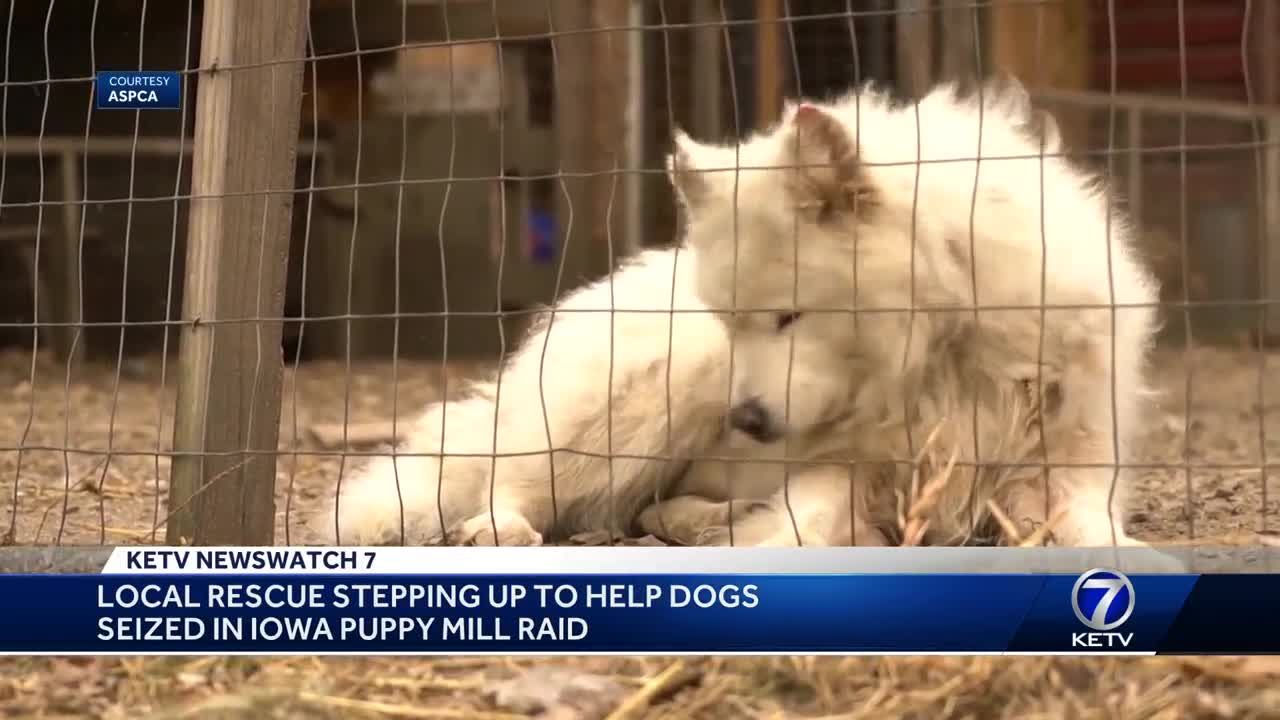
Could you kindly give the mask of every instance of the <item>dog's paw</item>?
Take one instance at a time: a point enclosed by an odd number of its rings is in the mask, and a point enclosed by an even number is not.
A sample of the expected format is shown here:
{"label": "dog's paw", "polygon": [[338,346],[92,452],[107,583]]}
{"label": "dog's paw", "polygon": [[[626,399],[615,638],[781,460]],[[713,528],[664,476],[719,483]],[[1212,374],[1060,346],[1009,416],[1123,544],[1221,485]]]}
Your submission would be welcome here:
{"label": "dog's paw", "polygon": [[760,540],[752,546],[757,547],[786,548],[826,546],[826,543],[817,538],[807,538],[803,539],[797,536],[794,530],[788,528],[784,531],[776,532]]}
{"label": "dog's paw", "polygon": [[727,523],[709,525],[699,530],[694,544],[704,546],[766,547],[795,547],[801,544],[797,540],[795,529],[788,515],[781,513],[773,506],[766,503],[749,503],[740,515],[736,514],[731,525]]}
{"label": "dog's paw", "polygon": [[672,540],[663,503],[659,502],[649,506],[642,510],[636,519],[635,526],[645,534],[649,534],[667,540]]}
{"label": "dog's paw", "polygon": [[713,547],[726,547],[740,544],[735,537],[731,537],[729,526],[714,526],[705,528],[697,534],[694,545],[698,546]]}
{"label": "dog's paw", "polygon": [[402,526],[399,517],[354,517],[345,513],[337,528],[334,522],[334,515],[331,511],[317,518],[310,524],[324,528],[323,534],[330,544],[336,546],[363,546],[367,547],[413,545],[438,545],[442,539],[439,531],[426,528],[421,520],[410,516],[405,518]]}
{"label": "dog's paw", "polygon": [[543,544],[543,537],[528,521],[522,514],[512,511],[495,510],[492,514],[487,512],[473,517],[454,526],[446,535],[446,541],[448,545],[517,546],[538,546]]}
{"label": "dog's paw", "polygon": [[698,537],[697,546],[722,546],[768,548],[787,548],[824,546],[828,544],[817,538],[810,538],[802,541],[790,527],[772,532],[755,531],[754,527],[736,528],[731,536],[728,526],[718,526],[705,529]]}
{"label": "dog's paw", "polygon": [[721,510],[722,503],[714,503],[689,496],[659,502],[649,506],[640,513],[635,523],[643,534],[649,534],[668,542],[684,545],[697,544],[697,536],[708,527],[724,523],[727,519],[727,513]]}
{"label": "dog's paw", "polygon": [[397,546],[402,545],[404,536],[399,527],[383,526],[359,527],[355,529],[339,528],[341,534],[335,533],[335,545],[351,545],[368,547],[385,546]]}
{"label": "dog's paw", "polygon": [[400,545],[405,534],[399,520],[399,513],[392,514],[376,499],[357,493],[350,493],[313,518],[310,524],[321,530],[328,543],[335,546],[379,546]]}
{"label": "dog's paw", "polygon": [[[709,500],[701,497],[689,495],[672,498],[647,507],[638,516],[636,524],[643,533],[653,535],[668,542],[683,545],[702,545],[704,536],[716,538],[710,543],[728,545],[727,526],[732,518],[736,527],[741,523],[741,519],[769,509],[766,503],[745,500],[732,503]],[[717,535],[726,534],[722,542]]]}
{"label": "dog's paw", "polygon": [[721,547],[763,547],[772,548],[801,546],[794,532],[790,531],[782,531],[765,534],[761,533],[751,533],[749,529],[738,528],[731,534],[728,526],[717,526],[704,529],[698,536],[696,544],[700,546]]}
{"label": "dog's paw", "polygon": [[441,539],[440,516],[433,493],[428,495],[423,484],[417,481],[419,474],[406,467],[398,468],[391,457],[378,457],[343,482],[333,491],[335,496],[324,512],[310,523],[322,532],[333,545],[426,545],[438,543]]}

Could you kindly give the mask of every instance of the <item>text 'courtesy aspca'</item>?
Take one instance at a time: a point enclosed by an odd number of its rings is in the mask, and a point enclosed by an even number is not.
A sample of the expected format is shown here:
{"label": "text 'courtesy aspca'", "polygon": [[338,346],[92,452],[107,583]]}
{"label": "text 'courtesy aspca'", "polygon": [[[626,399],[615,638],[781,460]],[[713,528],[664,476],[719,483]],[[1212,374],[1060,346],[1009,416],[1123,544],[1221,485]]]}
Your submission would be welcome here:
{"label": "text 'courtesy aspca'", "polygon": [[180,107],[181,79],[178,72],[168,71],[99,71],[95,77],[96,107],[100,110],[123,109],[139,110],[158,109],[176,110]]}
{"label": "text 'courtesy aspca'", "polygon": [[336,643],[345,647],[422,648],[444,643],[454,647],[500,642],[531,643],[571,643],[589,638],[593,623],[628,623],[644,619],[637,613],[672,610],[724,609],[752,610],[760,605],[759,587],[754,584],[608,583],[554,583],[462,580],[451,582],[352,581],[348,578],[295,577],[287,581],[247,581],[223,577],[187,577],[143,582],[105,580],[97,586],[97,640],[150,643],[213,643],[225,646],[251,642]]}

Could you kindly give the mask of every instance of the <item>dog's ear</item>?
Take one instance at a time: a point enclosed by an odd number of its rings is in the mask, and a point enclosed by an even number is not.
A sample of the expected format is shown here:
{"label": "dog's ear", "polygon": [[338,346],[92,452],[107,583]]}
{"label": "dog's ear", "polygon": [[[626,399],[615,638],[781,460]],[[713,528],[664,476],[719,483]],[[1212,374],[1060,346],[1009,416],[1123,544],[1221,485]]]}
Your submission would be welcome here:
{"label": "dog's ear", "polygon": [[851,137],[839,120],[824,110],[812,105],[802,104],[795,108],[783,137],[783,154],[790,178],[789,189],[798,209],[814,212],[819,221],[827,219],[835,213],[852,212],[873,199]]}
{"label": "dog's ear", "polygon": [[676,128],[673,134],[673,150],[667,157],[667,175],[679,202],[689,211],[695,211],[703,206],[709,198],[711,193],[710,179],[695,164],[697,145],[683,130]]}
{"label": "dog's ear", "polygon": [[1042,145],[1046,153],[1056,153],[1062,150],[1062,138],[1060,129],[1055,117],[1047,111],[1035,108],[1032,103],[1030,94],[1020,80],[1012,74],[1004,71],[995,74],[987,80],[983,87],[984,102],[987,108],[1001,111],[1033,138],[1037,143]]}
{"label": "dog's ear", "polygon": [[797,101],[790,99],[784,99],[779,125],[784,127],[791,124],[800,105]]}
{"label": "dog's ear", "polygon": [[997,71],[983,83],[981,92],[984,105],[989,109],[1002,111],[1017,123],[1024,124],[1032,120],[1033,110],[1030,95],[1021,81],[1014,75],[1006,71]]}
{"label": "dog's ear", "polygon": [[1060,127],[1055,117],[1047,111],[1041,110],[1034,110],[1025,126],[1028,131],[1041,145],[1045,153],[1056,154],[1062,152],[1063,142]]}

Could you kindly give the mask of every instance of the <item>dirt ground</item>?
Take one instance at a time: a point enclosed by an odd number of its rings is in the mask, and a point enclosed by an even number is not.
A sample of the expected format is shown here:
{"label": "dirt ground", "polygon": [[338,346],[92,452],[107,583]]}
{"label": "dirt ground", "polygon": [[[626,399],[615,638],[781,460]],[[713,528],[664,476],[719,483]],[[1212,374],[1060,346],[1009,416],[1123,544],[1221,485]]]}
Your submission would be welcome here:
{"label": "dirt ground", "polygon": [[[0,715],[54,717],[254,718],[258,717],[551,718],[981,718],[1280,717],[1280,658],[1223,659],[907,658],[560,659],[70,658],[0,661]],[[67,382],[65,368],[42,355],[33,369],[29,352],[0,353],[0,531],[11,544],[126,544],[162,542],[172,429],[174,369],[155,358],[130,360],[121,368],[88,364]],[[1134,534],[1153,541],[1201,540],[1251,545],[1280,524],[1280,480],[1265,485],[1262,465],[1280,456],[1280,355],[1216,348],[1161,352],[1157,372],[1161,410],[1140,445],[1141,462],[1169,466],[1142,470],[1136,479]],[[386,420],[394,396],[402,417],[441,395],[439,366],[399,362],[394,385],[390,364],[315,363],[287,373],[277,483],[277,544],[308,544],[320,540],[313,514],[331,494],[340,466],[349,473],[353,461],[306,454],[319,448],[310,431],[319,424]],[[476,369],[451,369],[451,389]]]}
{"label": "dirt ground", "polygon": [[[174,400],[174,367],[155,358],[129,359],[119,373],[109,365],[85,365],[67,382],[65,366],[41,354],[32,373],[31,354],[19,350],[0,353],[0,530],[14,544],[125,544],[163,540]],[[1155,541],[1233,539],[1280,526],[1280,478],[1269,478],[1264,490],[1263,462],[1280,458],[1280,355],[1219,348],[1162,351],[1157,357],[1155,376],[1160,408],[1138,448],[1139,462],[1153,466],[1136,472],[1133,529],[1138,536]],[[393,402],[399,417],[409,419],[422,405],[439,398],[445,383],[450,394],[484,370],[475,365],[451,367],[446,376],[438,365],[399,361],[393,374],[391,363],[315,362],[286,372],[277,474],[277,544],[311,544],[321,541],[313,515],[331,495],[340,472],[346,475],[363,459],[341,455],[318,444],[312,429],[389,420]]]}

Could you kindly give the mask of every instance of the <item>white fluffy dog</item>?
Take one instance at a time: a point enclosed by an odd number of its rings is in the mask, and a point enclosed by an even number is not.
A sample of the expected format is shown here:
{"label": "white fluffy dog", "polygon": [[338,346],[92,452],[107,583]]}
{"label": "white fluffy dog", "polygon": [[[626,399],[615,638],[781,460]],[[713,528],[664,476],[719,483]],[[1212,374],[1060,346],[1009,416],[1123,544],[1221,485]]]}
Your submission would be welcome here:
{"label": "white fluffy dog", "polygon": [[981,101],[940,87],[916,105],[896,107],[868,90],[831,103],[792,105],[779,126],[735,146],[703,146],[679,134],[669,173],[688,217],[686,250],[647,251],[605,280],[572,294],[521,344],[496,381],[480,385],[472,398],[430,407],[396,458],[381,458],[347,481],[333,514],[341,543],[454,542],[530,544],[579,530],[640,528],[678,542],[750,545],[882,544],[901,540],[902,498],[919,487],[910,461],[922,455],[935,459],[923,543],[956,544],[989,536],[992,505],[1028,530],[1053,519],[1050,538],[1061,545],[1132,544],[1123,529],[1123,461],[1142,416],[1145,355],[1154,333],[1155,284],[1134,260],[1125,223],[1110,209],[1102,187],[1061,158],[1055,126],[1032,112],[1024,90],[1014,84],[986,87]]}
{"label": "white fluffy dog", "polygon": [[[727,500],[726,476],[715,462],[690,462],[696,456],[735,457],[743,452],[722,444],[729,401],[727,338],[724,327],[693,294],[697,258],[691,251],[644,251],[607,278],[571,293],[532,329],[495,378],[473,385],[468,398],[428,406],[394,456],[380,456],[343,482],[335,505],[322,520],[341,542],[358,544],[421,543],[528,545],[582,531],[609,529],[625,535],[642,508],[676,492]],[[734,487],[739,496],[767,498],[779,487],[781,471],[774,467],[754,489],[744,480]],[[688,535],[694,527],[671,527],[671,535]]]}
{"label": "white fluffy dog", "polygon": [[[669,166],[690,219],[688,242],[699,255],[698,295],[713,308],[737,311],[731,322],[735,343],[733,418],[748,418],[745,428],[767,441],[793,438],[805,458],[883,461],[856,466],[854,520],[889,530],[901,499],[916,482],[907,464],[931,437],[930,453],[957,463],[932,499],[926,543],[945,544],[973,540],[995,506],[1027,532],[1052,518],[1051,539],[1062,545],[1138,544],[1123,531],[1123,463],[1143,422],[1145,358],[1154,338],[1156,285],[1134,256],[1126,223],[1109,205],[1105,188],[1062,158],[1056,122],[1033,110],[1022,86],[1005,80],[967,98],[940,87],[914,105],[895,107],[883,96],[863,91],[832,103],[789,105],[780,127],[736,147],[707,146],[680,135]],[[792,478],[790,513],[774,503],[741,518],[743,541],[774,543],[797,525],[812,545],[847,539],[849,518],[831,505],[850,475],[819,467]]]}

